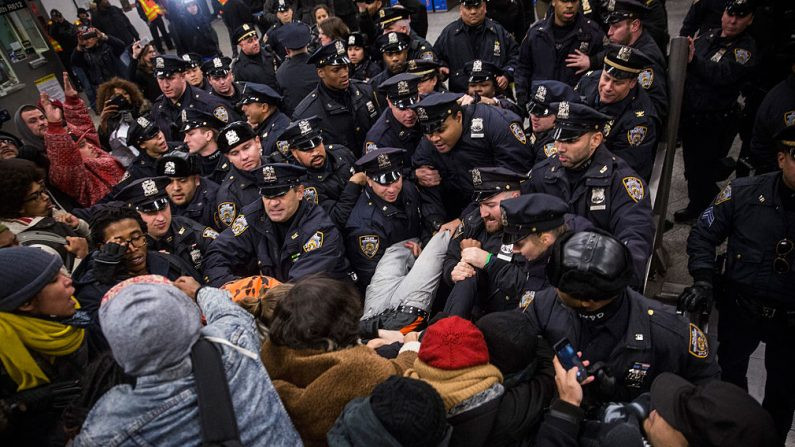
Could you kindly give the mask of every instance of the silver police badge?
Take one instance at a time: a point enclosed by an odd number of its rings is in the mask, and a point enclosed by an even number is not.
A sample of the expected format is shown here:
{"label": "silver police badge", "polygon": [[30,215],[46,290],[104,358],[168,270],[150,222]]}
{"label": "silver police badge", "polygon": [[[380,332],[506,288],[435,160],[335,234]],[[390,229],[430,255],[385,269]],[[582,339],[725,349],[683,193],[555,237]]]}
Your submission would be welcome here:
{"label": "silver police badge", "polygon": [[152,180],[146,180],[141,184],[143,191],[144,195],[147,197],[158,194],[158,189],[154,181]]}
{"label": "silver police badge", "polygon": [[[189,62],[191,61],[190,56],[191,55],[185,54],[183,55],[182,56],[182,60],[187,61],[185,62]],[[184,113],[184,110],[183,111]]]}
{"label": "silver police badge", "polygon": [[159,69],[163,69],[164,67],[164,59],[161,57],[157,57],[155,61],[155,67]]}
{"label": "silver police badge", "polygon": [[409,93],[409,89],[408,82],[406,81],[399,81],[397,85],[398,96],[399,95],[408,95]]}
{"label": "silver police badge", "polygon": [[568,119],[570,111],[569,108],[570,107],[568,102],[566,101],[561,101],[558,106],[558,110],[557,117],[559,119]]}
{"label": "silver police badge", "polygon": [[235,203],[231,202],[223,202],[218,205],[217,209],[219,218],[222,223],[227,226],[231,226],[236,216],[236,207]]}
{"label": "silver police badge", "polygon": [[350,35],[348,39],[348,45],[351,46],[355,44],[355,37],[354,35]]}
{"label": "silver police badge", "polygon": [[392,167],[391,163],[389,158],[387,154],[379,154],[377,157],[377,161],[379,169],[387,169]]}
{"label": "silver police badge", "polygon": [[545,101],[546,93],[547,95],[547,90],[545,86],[541,85],[542,86],[539,86],[536,92],[534,97],[537,102],[539,102],[543,103]]}
{"label": "silver police badge", "polygon": [[375,235],[363,235],[358,238],[359,242],[360,250],[367,258],[373,258],[378,251],[380,244],[380,240],[379,236]]}
{"label": "silver police badge", "polygon": [[180,116],[182,121],[187,121],[187,110],[185,109],[184,108],[181,112]]}
{"label": "silver police badge", "polygon": [[176,171],[175,163],[173,161],[169,161],[165,163],[164,168],[164,174],[169,175],[174,175]]}
{"label": "silver police badge", "polygon": [[622,46],[619,50],[617,56],[618,59],[624,61],[624,62],[628,62],[631,56],[632,52],[631,48],[626,46]]}
{"label": "silver police badge", "polygon": [[141,116],[137,118],[136,122],[137,122],[139,126],[143,127],[147,127],[151,124],[149,120],[145,117]]}
{"label": "silver police badge", "polygon": [[274,182],[278,179],[277,178],[274,168],[271,166],[266,166],[262,168],[262,174],[264,183],[265,182]]}
{"label": "silver police badge", "polygon": [[494,42],[493,52],[493,56],[498,57],[500,57],[501,53],[501,48],[499,40]]}
{"label": "silver police badge", "polygon": [[201,264],[202,257],[201,252],[198,248],[194,248],[194,249],[190,251],[190,253],[191,259],[194,264],[199,265]]}
{"label": "silver police badge", "polygon": [[473,118],[471,122],[471,129],[472,137],[483,137],[483,131],[484,127],[482,118]]}
{"label": "silver police badge", "polygon": [[231,146],[239,142],[240,140],[235,130],[229,130],[225,133],[225,137],[227,141],[227,144]]}
{"label": "silver police badge", "polygon": [[611,12],[615,11],[615,0],[609,0],[607,6],[607,10]]}
{"label": "silver police badge", "polygon": [[344,45],[341,41],[337,40],[335,43],[335,48],[338,55],[346,54],[345,46]]}
{"label": "silver police badge", "polygon": [[221,68],[223,64],[220,58],[216,57],[215,59],[214,57],[212,61],[214,69],[215,68]]}
{"label": "silver police badge", "polygon": [[594,187],[591,191],[591,197],[590,210],[603,210],[607,208],[605,203],[606,199],[605,194],[605,188],[601,187]]}
{"label": "silver police badge", "polygon": [[430,119],[429,118],[426,111],[424,107],[418,107],[416,111],[419,120],[423,121],[427,121]]}
{"label": "silver police badge", "polygon": [[478,72],[482,71],[482,61],[480,60],[474,60],[473,63],[472,71],[474,72]]}
{"label": "silver police badge", "polygon": [[301,133],[301,135],[304,135],[312,131],[310,124],[307,120],[302,120],[300,121],[299,122],[299,129]]}
{"label": "silver police badge", "polygon": [[392,32],[388,34],[388,43],[390,44],[394,44],[398,43],[398,38],[396,33],[394,32]]}
{"label": "silver police badge", "polygon": [[473,185],[478,186],[482,184],[482,179],[480,170],[476,168],[471,170],[471,173]]}

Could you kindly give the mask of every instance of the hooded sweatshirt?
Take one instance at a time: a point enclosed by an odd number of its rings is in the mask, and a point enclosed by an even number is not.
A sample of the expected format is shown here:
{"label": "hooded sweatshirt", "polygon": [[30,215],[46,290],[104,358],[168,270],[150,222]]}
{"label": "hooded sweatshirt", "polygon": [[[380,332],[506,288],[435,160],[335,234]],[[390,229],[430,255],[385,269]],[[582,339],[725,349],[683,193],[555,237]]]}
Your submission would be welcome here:
{"label": "hooded sweatshirt", "polygon": [[33,147],[41,153],[45,153],[45,147],[44,138],[34,135],[22,118],[21,115],[23,108],[31,106],[31,104],[27,104],[19,107],[15,113],[14,117],[14,121],[18,134],[21,138],[25,146]]}

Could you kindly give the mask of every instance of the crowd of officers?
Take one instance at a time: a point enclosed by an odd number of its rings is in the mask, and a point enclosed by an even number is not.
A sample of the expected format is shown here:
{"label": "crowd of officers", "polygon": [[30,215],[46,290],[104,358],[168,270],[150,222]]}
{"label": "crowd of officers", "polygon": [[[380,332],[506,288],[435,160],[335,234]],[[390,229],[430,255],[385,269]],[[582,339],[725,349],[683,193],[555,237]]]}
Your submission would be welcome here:
{"label": "crowd of officers", "polygon": [[[246,276],[260,274],[288,283],[318,272],[353,283],[364,293],[388,248],[416,237],[415,257],[435,232],[449,231],[452,237],[441,274],[441,287],[432,308],[411,310],[427,318],[439,311],[474,319],[487,313],[519,308],[551,344],[566,336],[591,364],[599,363],[600,386],[586,388],[586,399],[628,401],[648,390],[654,377],[668,370],[696,383],[720,378],[747,389],[748,359],[761,340],[766,343],[767,381],[763,406],[773,416],[779,436],[788,434],[795,408],[795,386],[787,373],[795,332],[795,68],[794,8],[786,2],[743,0],[702,0],[694,2],[681,28],[689,46],[680,130],[689,205],[673,214],[676,222],[694,225],[686,246],[694,284],[682,294],[679,310],[697,313],[719,308],[718,349],[700,329],[641,297],[654,236],[649,182],[668,118],[667,22],[664,1],[617,0],[606,2],[552,0],[549,12],[520,34],[488,16],[492,4],[482,0],[462,0],[459,18],[446,26],[432,45],[417,30],[419,13],[409,5],[388,7],[379,0],[332,6],[351,32],[336,37],[299,20],[310,13],[284,0],[265,3],[267,19],[247,4],[239,24],[231,12],[241,0],[229,0],[220,7],[236,53],[234,60],[194,41],[176,56],[156,55],[151,62],[159,93],[149,112],[131,123],[126,141],[138,154],[108,197],[70,213],[91,223],[91,249],[72,273],[78,302],[95,313],[102,295],[123,278],[153,272],[173,279],[188,274],[213,287]],[[595,277],[589,287],[566,287],[559,273],[545,266],[551,253],[582,229],[593,233],[566,250],[583,250],[577,268]],[[620,266],[594,254],[592,250],[625,254]],[[727,156],[738,131],[743,141],[739,161]],[[720,189],[718,185],[736,171],[738,176]],[[195,30],[187,34],[202,39],[211,37]],[[564,287],[569,299],[554,299]],[[728,238],[725,256],[717,252]]]}

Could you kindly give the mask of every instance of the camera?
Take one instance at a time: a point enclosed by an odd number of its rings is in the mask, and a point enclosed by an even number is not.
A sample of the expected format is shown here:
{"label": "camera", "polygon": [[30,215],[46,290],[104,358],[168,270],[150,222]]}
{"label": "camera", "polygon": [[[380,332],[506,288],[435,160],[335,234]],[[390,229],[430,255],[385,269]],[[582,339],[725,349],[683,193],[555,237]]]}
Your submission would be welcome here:
{"label": "camera", "polygon": [[132,106],[130,102],[123,96],[117,94],[112,97],[109,102],[109,105],[113,105],[117,106],[118,110],[129,110]]}

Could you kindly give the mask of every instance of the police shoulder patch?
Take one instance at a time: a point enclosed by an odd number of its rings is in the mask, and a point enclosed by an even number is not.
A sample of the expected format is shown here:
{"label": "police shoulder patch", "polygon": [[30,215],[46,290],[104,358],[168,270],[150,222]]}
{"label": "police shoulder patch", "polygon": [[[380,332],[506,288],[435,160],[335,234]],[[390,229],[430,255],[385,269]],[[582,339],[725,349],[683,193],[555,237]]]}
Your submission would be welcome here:
{"label": "police shoulder patch", "polygon": [[202,237],[215,240],[219,234],[218,233],[218,232],[213,229],[209,227],[205,227],[205,228],[202,234]]}
{"label": "police shoulder patch", "polygon": [[245,232],[248,227],[247,221],[244,215],[240,214],[234,221],[231,226],[231,230],[236,237],[240,235]]}
{"label": "police shoulder patch", "polygon": [[795,110],[792,110],[784,113],[784,123],[786,127],[792,126],[795,125]]}
{"label": "police shoulder patch", "polygon": [[652,68],[648,68],[638,73],[638,81],[642,88],[647,90],[653,85],[654,79],[654,72]]}
{"label": "police shoulder patch", "polygon": [[367,141],[365,144],[365,154],[375,150],[378,148],[376,143],[372,141]]}
{"label": "police shoulder patch", "polygon": [[689,323],[689,339],[688,352],[693,356],[701,359],[706,358],[709,354],[709,349],[707,337],[695,324]]}
{"label": "police shoulder patch", "polygon": [[640,125],[634,127],[627,132],[627,139],[629,144],[633,146],[637,146],[641,144],[644,140],[648,130],[647,126]]}
{"label": "police shoulder patch", "polygon": [[219,219],[223,224],[227,226],[231,226],[236,216],[236,204],[233,202],[220,202],[217,207],[217,211]]}
{"label": "police shoulder patch", "polygon": [[318,193],[317,188],[313,187],[306,187],[304,191],[304,199],[309,202],[316,204],[318,204]]}
{"label": "police shoulder patch", "polygon": [[510,124],[510,129],[512,133],[517,140],[523,144],[526,144],[527,140],[526,136],[523,130],[519,124],[515,122],[514,122]]}
{"label": "police shoulder patch", "polygon": [[323,244],[324,238],[324,233],[320,231],[316,231],[307,241],[303,246],[303,252],[310,252],[317,249],[321,248]]}
{"label": "police shoulder patch", "polygon": [[229,123],[229,117],[228,112],[225,106],[218,106],[213,110],[213,114],[216,118],[225,123]]}
{"label": "police shoulder patch", "polygon": [[644,198],[645,194],[643,182],[639,178],[632,176],[622,178],[622,182],[628,194],[633,201],[638,202]]}
{"label": "police shoulder patch", "polygon": [[553,142],[545,144],[543,148],[543,149],[546,156],[548,158],[558,153],[554,142]]}
{"label": "police shoulder patch", "polygon": [[734,51],[735,60],[739,63],[744,65],[745,64],[750,60],[751,56],[751,52],[748,50],[740,48],[735,48]]}
{"label": "police shoulder patch", "polygon": [[716,197],[714,203],[716,205],[717,205],[730,200],[731,198],[731,182],[724,187]]}
{"label": "police shoulder patch", "polygon": [[529,305],[534,301],[535,295],[535,291],[525,291],[522,295],[520,299],[519,308],[526,310]]}
{"label": "police shoulder patch", "polygon": [[370,259],[374,257],[380,247],[380,240],[379,236],[375,235],[363,235],[358,237],[359,246],[361,251],[363,255]]}

